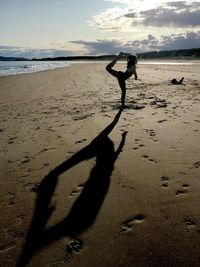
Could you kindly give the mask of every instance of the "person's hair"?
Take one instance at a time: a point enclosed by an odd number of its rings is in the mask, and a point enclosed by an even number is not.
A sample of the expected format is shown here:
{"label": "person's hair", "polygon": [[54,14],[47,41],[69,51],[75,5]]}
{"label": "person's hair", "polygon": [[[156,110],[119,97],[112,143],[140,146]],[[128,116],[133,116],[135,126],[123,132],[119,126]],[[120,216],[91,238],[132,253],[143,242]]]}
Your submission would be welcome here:
{"label": "person's hair", "polygon": [[127,62],[127,68],[131,67],[133,65],[137,64],[138,60],[137,56],[135,55],[130,55],[129,57],[128,55]]}

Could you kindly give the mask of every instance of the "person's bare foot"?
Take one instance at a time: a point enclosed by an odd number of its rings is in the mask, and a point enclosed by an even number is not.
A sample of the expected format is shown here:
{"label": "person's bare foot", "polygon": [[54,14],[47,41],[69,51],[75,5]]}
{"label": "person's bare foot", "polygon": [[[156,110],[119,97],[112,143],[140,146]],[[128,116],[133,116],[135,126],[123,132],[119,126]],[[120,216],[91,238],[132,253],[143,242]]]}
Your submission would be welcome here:
{"label": "person's bare foot", "polygon": [[117,57],[120,58],[125,54],[122,52],[120,52]]}

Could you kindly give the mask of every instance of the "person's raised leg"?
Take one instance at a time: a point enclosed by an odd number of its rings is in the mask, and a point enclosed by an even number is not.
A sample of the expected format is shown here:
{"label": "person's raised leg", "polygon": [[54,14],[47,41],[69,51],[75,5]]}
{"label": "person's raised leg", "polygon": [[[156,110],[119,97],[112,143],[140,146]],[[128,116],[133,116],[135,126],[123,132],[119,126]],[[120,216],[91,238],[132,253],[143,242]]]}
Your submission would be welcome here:
{"label": "person's raised leg", "polygon": [[179,84],[183,84],[182,83],[184,79],[184,78],[183,76],[179,82]]}
{"label": "person's raised leg", "polygon": [[117,56],[106,66],[106,70],[112,75],[115,77],[119,78],[119,72],[115,70],[112,69],[113,67],[116,63],[118,59],[122,57],[123,53],[121,51],[118,56]]}

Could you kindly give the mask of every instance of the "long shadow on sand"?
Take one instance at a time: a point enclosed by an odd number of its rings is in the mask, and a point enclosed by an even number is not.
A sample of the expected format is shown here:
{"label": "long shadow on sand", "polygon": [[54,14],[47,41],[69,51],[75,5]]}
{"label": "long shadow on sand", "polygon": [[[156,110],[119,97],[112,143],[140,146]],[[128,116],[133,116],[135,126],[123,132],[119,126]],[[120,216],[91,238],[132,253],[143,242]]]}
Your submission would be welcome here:
{"label": "long shadow on sand", "polygon": [[[29,228],[24,246],[18,262],[17,266],[25,266],[31,259],[34,254],[43,247],[54,242],[59,239],[65,236],[76,238],[93,224],[103,202],[109,187],[111,174],[114,168],[114,164],[123,148],[126,136],[126,132],[122,133],[122,139],[116,151],[114,149],[114,144],[108,136],[116,125],[120,117],[122,110],[120,110],[116,115],[113,121],[88,145],[75,154],[70,158],[59,165],[46,176],[42,180],[38,189],[33,217]],[[70,211],[62,221],[51,227],[45,228],[46,225],[51,216],[54,209],[51,205],[51,200],[57,185],[59,176],[60,175],[81,162],[96,156],[96,164],[91,170],[89,178],[85,184],[81,194],[72,206]]]}

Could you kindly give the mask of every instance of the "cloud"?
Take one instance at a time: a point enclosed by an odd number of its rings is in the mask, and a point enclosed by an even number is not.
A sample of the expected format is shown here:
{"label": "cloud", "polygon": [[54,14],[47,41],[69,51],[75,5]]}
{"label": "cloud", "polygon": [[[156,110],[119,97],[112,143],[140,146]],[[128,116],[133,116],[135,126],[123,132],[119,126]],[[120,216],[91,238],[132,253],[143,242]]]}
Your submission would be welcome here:
{"label": "cloud", "polygon": [[[196,2],[189,3],[185,2],[171,2],[164,4],[156,8],[145,11],[141,11],[138,15],[138,17],[143,25],[147,26],[166,27],[170,26],[171,27],[193,27],[200,26],[200,3]],[[130,18],[132,14],[126,14],[125,16]],[[135,15],[133,15],[132,18],[135,18]]]}
{"label": "cloud", "polygon": [[123,49],[123,46],[121,41],[117,40],[105,40],[89,41],[85,41],[79,40],[81,41],[71,41],[71,43],[82,45],[83,45],[87,52],[86,53],[86,54],[93,55],[110,54],[114,54],[119,52],[119,51]]}
{"label": "cloud", "polygon": [[93,16],[91,20],[87,21],[90,26],[96,27],[100,29],[105,29],[111,31],[124,31],[130,27],[131,25],[131,21],[126,17],[126,13],[129,11],[126,9],[124,9],[119,7],[115,7],[107,10],[98,15]]}
{"label": "cloud", "polygon": [[[121,39],[98,39],[94,41],[78,40],[71,41],[68,43],[76,44],[82,47],[82,51],[80,48],[79,54],[92,55],[112,54],[116,54],[122,51],[132,53],[137,53],[158,50],[172,50],[194,48],[200,48],[200,31],[188,31],[185,33],[162,35],[160,37],[156,37],[152,34],[148,34],[146,37],[139,39],[131,39],[127,40]],[[26,48],[14,46],[0,46],[0,56],[11,57],[41,58],[42,57],[51,57],[72,56],[76,54],[71,51],[54,49],[38,49]]]}
{"label": "cloud", "polygon": [[73,52],[64,50],[52,49],[44,49],[28,48],[13,46],[0,46],[0,56],[9,57],[18,57],[33,58],[50,57],[69,56],[74,54]]}
{"label": "cloud", "polygon": [[109,1],[123,4],[127,4],[122,7],[115,7],[107,10],[98,15],[93,16],[92,19],[88,22],[90,26],[96,27],[102,29],[112,31],[124,32],[129,31],[134,31],[136,27],[143,27],[144,30],[148,27],[162,28],[160,27],[183,28],[192,29],[192,27],[200,27],[200,2],[190,1],[156,1],[148,2],[145,0],[141,1],[137,0],[136,1],[128,0],[107,0]]}
{"label": "cloud", "polygon": [[160,44],[162,48],[162,50],[168,50],[179,49],[198,48],[200,47],[200,31],[196,32],[187,32],[184,34],[172,34],[168,36],[161,35]]}
{"label": "cloud", "polygon": [[76,44],[83,45],[85,50],[87,50],[87,54],[93,55],[110,54],[116,54],[121,51],[133,53],[138,53],[147,51],[160,50],[175,50],[179,49],[200,48],[200,31],[195,32],[189,31],[185,33],[166,35],[162,35],[158,38],[150,34],[146,37],[142,39],[125,41],[125,40],[114,39],[110,40],[97,40],[92,42],[90,41],[81,41],[83,40],[75,41],[70,41]]}

